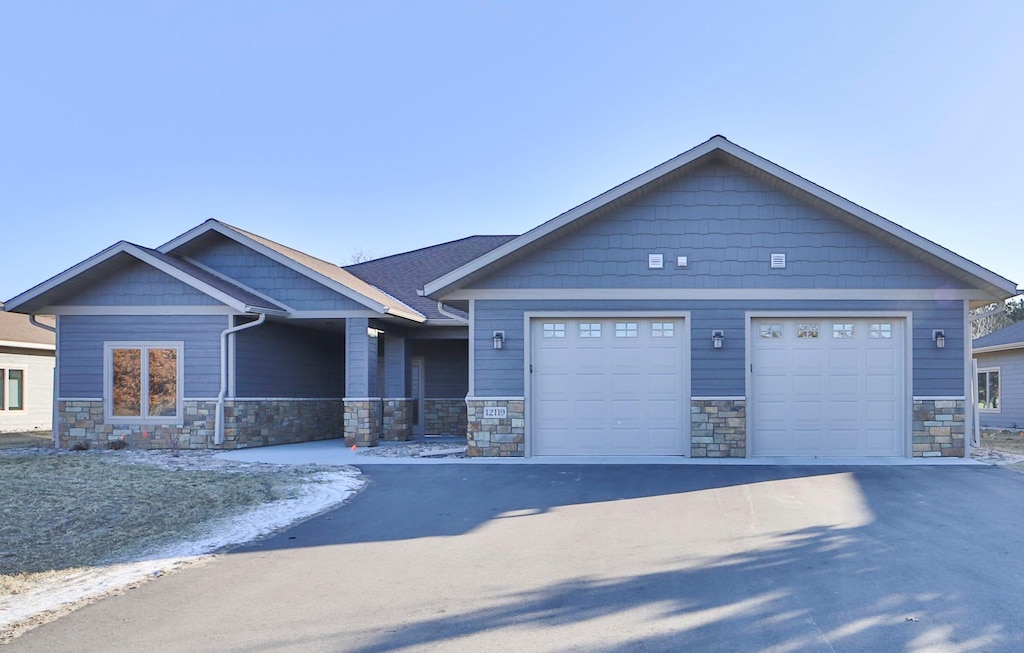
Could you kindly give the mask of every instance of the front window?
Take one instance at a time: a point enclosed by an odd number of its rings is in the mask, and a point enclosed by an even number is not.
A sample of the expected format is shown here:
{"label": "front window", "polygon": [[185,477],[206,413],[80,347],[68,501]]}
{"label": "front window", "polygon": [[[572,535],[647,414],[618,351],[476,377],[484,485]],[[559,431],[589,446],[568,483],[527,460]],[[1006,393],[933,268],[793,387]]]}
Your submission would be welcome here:
{"label": "front window", "polygon": [[19,369],[0,369],[0,410],[24,410],[24,371]]}
{"label": "front window", "polygon": [[997,411],[1000,407],[1000,382],[998,369],[978,370],[978,409],[985,410]]}
{"label": "front window", "polygon": [[128,421],[153,421],[164,422],[177,419],[180,415],[180,394],[179,379],[181,368],[181,343],[131,344],[107,344],[106,379],[108,384],[107,401],[107,417]]}

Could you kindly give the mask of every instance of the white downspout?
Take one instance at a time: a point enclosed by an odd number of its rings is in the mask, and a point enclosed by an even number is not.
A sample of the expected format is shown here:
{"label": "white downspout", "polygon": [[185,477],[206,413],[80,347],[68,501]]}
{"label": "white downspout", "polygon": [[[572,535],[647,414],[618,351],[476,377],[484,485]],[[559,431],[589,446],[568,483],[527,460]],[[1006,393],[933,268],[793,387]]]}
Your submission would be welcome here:
{"label": "white downspout", "polygon": [[445,309],[442,301],[437,301],[437,306],[438,312],[444,316],[468,326],[469,320],[449,312]]}
{"label": "white downspout", "polygon": [[[59,417],[58,368],[56,362],[56,358],[59,353],[59,340],[55,336],[55,364],[53,375],[51,421],[51,438],[55,451],[59,446]],[[29,319],[30,323],[39,328],[52,332],[57,336],[57,328],[39,322],[34,314],[29,314]]]}
{"label": "white downspout", "polygon": [[218,394],[215,421],[214,445],[224,444],[224,404],[228,386],[228,336],[242,330],[258,326],[264,323],[266,319],[266,313],[260,313],[257,320],[225,329],[221,334],[221,368],[220,389]]}

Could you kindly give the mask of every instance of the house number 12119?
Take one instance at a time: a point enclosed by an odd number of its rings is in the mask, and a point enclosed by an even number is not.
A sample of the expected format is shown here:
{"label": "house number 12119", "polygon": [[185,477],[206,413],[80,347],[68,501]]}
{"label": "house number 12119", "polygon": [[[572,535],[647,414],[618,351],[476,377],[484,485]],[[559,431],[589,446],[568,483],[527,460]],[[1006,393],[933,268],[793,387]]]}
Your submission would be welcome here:
{"label": "house number 12119", "polygon": [[483,418],[507,418],[507,407],[484,407]]}

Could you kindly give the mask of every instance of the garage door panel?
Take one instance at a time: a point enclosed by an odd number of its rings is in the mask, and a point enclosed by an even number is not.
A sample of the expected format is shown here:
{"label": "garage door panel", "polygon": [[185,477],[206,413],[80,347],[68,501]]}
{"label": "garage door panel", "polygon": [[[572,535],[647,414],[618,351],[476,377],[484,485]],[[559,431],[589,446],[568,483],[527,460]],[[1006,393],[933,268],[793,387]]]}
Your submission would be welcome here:
{"label": "garage door panel", "polygon": [[[894,456],[904,455],[909,406],[906,396],[905,321],[892,318],[810,318],[760,318],[753,320],[751,346],[750,448],[753,455],[825,456],[829,455]],[[768,339],[760,338],[761,325],[780,324],[780,337]],[[819,324],[819,337],[797,337],[799,326]],[[888,324],[892,329],[871,329],[871,324]],[[805,328],[804,335],[810,335],[814,330]]]}
{"label": "garage door panel", "polygon": [[[658,455],[685,453],[685,424],[689,417],[689,396],[685,391],[685,347],[681,319],[672,320],[671,337],[657,337],[651,321],[664,322],[669,320],[567,318],[534,322],[531,326],[534,344],[531,362],[536,370],[531,390],[531,452],[540,455],[620,455],[625,454]],[[564,323],[565,338],[543,338],[543,323]],[[549,371],[558,372],[550,381],[546,378]],[[669,330],[662,328],[657,330],[661,336]],[[578,337],[582,332],[595,337]]]}

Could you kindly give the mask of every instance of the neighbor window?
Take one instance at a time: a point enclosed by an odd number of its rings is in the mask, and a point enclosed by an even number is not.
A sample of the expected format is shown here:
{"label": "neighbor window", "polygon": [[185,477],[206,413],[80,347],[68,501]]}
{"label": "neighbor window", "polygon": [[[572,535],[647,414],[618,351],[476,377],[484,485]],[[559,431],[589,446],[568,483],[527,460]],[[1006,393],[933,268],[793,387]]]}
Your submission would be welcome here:
{"label": "neighbor window", "polygon": [[999,410],[1000,406],[1000,396],[999,375],[1000,373],[998,369],[978,370],[978,408],[982,410]]}
{"label": "neighbor window", "polygon": [[0,410],[24,410],[24,371],[19,369],[0,369]]}
{"label": "neighbor window", "polygon": [[177,419],[180,415],[180,397],[181,343],[123,344],[111,343],[106,346],[106,397],[108,417],[127,420],[168,421]]}

